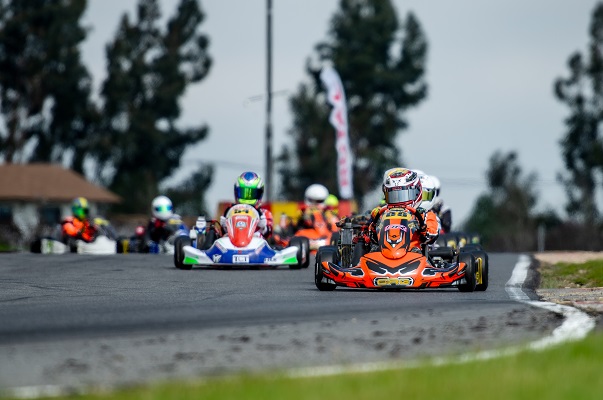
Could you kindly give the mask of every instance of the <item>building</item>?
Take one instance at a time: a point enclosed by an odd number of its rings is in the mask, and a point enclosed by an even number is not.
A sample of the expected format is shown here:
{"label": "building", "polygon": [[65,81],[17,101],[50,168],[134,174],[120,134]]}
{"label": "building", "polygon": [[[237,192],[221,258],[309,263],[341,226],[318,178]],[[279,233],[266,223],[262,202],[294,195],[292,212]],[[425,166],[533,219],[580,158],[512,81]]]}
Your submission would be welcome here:
{"label": "building", "polygon": [[0,165],[0,225],[6,227],[12,226],[17,228],[23,240],[31,239],[39,230],[41,226],[52,226],[58,224],[63,216],[71,215],[71,203],[75,197],[85,197],[89,201],[91,215],[97,215],[100,209],[107,205],[120,202],[120,197],[101,187],[89,182],[81,175],[59,165],[38,163],[31,164],[8,164]]}

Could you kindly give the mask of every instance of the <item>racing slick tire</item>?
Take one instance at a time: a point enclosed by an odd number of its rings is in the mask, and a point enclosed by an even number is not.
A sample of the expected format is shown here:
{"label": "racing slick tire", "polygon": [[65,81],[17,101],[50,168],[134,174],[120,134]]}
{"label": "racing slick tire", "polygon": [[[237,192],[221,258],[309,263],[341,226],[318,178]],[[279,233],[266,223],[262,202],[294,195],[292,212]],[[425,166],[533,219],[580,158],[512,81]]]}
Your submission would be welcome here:
{"label": "racing slick tire", "polygon": [[289,246],[294,246],[298,247],[297,255],[298,264],[294,265],[289,265],[290,269],[295,269],[308,268],[310,260],[310,250],[309,239],[304,237],[293,237],[289,243]]}
{"label": "racing slick tire", "polygon": [[339,232],[335,232],[331,234],[330,245],[333,246],[337,246],[339,243],[340,238],[340,234]]}
{"label": "racing slick tire", "polygon": [[459,262],[463,262],[466,264],[465,269],[464,283],[462,283],[458,286],[458,290],[462,292],[471,292],[475,291],[476,287],[476,262],[475,258],[472,253],[464,252],[459,254]]}
{"label": "racing slick tire", "polygon": [[473,256],[476,260],[476,272],[478,277],[475,290],[478,291],[485,291],[488,287],[489,271],[489,267],[488,254],[482,250],[477,251],[472,251]]}
{"label": "racing slick tire", "polygon": [[322,263],[324,261],[335,263],[337,263],[338,257],[338,250],[336,246],[324,246],[319,248],[317,253],[315,257],[315,284],[317,288],[321,291],[334,291],[337,285],[332,283],[323,282],[324,277]]}
{"label": "racing slick tire", "polygon": [[175,267],[179,269],[188,270],[192,269],[192,265],[188,265],[183,263],[184,259],[184,255],[183,246],[191,244],[191,239],[186,236],[177,236],[174,242],[174,261]]}

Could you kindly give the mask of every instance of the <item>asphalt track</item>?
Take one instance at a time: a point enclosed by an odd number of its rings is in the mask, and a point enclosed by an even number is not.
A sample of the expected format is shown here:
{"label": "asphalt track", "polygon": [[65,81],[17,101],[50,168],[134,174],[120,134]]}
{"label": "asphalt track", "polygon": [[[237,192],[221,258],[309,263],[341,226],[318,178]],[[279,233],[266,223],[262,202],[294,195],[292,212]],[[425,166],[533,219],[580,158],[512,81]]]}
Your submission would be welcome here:
{"label": "asphalt track", "polygon": [[[171,256],[134,254],[107,256],[93,256],[73,254],[49,255],[15,253],[0,255],[0,389],[45,386],[75,388],[187,378],[236,372],[281,371],[292,368],[391,360],[407,360],[524,343],[547,335],[562,322],[557,314],[511,300],[504,288],[519,257],[514,254],[490,254],[490,285],[486,292],[462,293],[455,289],[391,291],[376,291],[338,288],[332,292],[318,292],[313,281],[313,259],[309,269],[229,270],[199,269],[184,271],[174,269]],[[536,295],[527,287],[523,290],[534,300]]]}

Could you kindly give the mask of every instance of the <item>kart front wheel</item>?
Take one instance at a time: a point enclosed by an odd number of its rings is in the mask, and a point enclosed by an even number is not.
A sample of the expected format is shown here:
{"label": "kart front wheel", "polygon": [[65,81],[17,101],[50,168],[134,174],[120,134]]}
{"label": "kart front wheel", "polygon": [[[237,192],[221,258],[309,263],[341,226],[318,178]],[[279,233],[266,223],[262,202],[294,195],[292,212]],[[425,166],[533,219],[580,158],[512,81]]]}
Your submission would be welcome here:
{"label": "kart front wheel", "polygon": [[298,263],[296,264],[288,266],[292,269],[296,269],[307,268],[309,265],[310,256],[309,243],[309,239],[304,237],[293,237],[290,242],[288,246],[295,246],[299,248],[296,255]]}
{"label": "kart front wheel", "polygon": [[320,248],[316,255],[315,260],[315,284],[317,288],[321,291],[332,291],[336,289],[336,284],[326,282],[323,271],[322,262],[328,261],[326,262],[336,263],[338,258],[338,251],[336,246],[325,246]]}
{"label": "kart front wheel", "polygon": [[188,265],[183,263],[184,259],[184,255],[183,246],[191,244],[191,238],[184,236],[180,236],[175,239],[174,244],[174,261],[175,267],[179,269],[188,270],[192,269],[192,265]]}

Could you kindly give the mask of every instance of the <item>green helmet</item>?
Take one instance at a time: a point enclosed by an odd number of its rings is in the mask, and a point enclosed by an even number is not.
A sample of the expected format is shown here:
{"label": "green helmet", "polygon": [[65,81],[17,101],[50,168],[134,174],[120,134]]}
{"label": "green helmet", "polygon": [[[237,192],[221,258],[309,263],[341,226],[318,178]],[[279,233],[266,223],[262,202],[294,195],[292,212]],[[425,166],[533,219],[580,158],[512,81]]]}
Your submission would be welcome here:
{"label": "green helmet", "polygon": [[325,201],[325,205],[332,208],[337,208],[339,204],[339,200],[338,200],[337,196],[333,195],[334,194],[329,194]]}
{"label": "green helmet", "polygon": [[234,195],[236,203],[249,204],[255,206],[259,205],[263,195],[264,189],[264,183],[260,176],[254,172],[248,171],[241,174],[237,179],[234,186]]}
{"label": "green helmet", "polygon": [[72,212],[73,216],[81,220],[87,219],[89,215],[89,207],[87,199],[83,197],[79,197],[74,199],[72,203]]}

